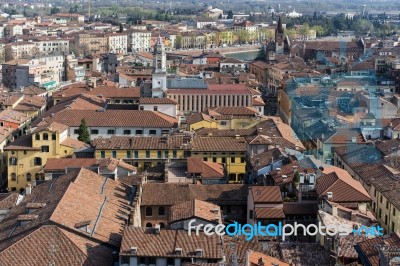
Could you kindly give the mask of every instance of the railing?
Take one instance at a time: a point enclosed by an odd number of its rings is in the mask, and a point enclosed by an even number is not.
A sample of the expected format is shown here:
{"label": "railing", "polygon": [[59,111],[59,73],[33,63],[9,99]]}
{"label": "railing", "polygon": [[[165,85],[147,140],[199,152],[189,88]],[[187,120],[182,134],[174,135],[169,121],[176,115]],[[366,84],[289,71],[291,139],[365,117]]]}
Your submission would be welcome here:
{"label": "railing", "polygon": [[302,192],[306,192],[315,191],[315,185],[310,185],[300,184],[299,187],[299,191]]}

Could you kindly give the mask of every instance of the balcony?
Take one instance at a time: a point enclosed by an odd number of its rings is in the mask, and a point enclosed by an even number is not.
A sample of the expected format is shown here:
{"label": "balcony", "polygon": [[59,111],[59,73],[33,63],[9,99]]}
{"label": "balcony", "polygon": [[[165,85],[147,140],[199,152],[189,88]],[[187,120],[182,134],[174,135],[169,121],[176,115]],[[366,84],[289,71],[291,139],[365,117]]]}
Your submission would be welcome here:
{"label": "balcony", "polygon": [[300,192],[308,192],[315,191],[315,185],[313,184],[300,184],[298,189],[299,189]]}

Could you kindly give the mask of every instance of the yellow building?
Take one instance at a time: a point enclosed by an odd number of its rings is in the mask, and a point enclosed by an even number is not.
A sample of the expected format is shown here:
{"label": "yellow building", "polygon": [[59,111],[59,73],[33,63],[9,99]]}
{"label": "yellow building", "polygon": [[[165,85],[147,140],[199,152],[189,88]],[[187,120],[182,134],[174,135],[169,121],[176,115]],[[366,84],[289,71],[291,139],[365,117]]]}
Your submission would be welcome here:
{"label": "yellow building", "polygon": [[217,122],[210,117],[209,115],[202,113],[195,113],[188,116],[187,116],[186,120],[188,127],[189,131],[196,130],[197,130],[201,128],[217,128]]}
{"label": "yellow building", "polygon": [[40,174],[48,158],[60,158],[70,156],[73,154],[75,149],[87,147],[85,143],[72,139],[68,137],[68,127],[59,123],[53,122],[53,123],[40,126],[37,127],[32,134],[24,136],[18,138],[8,146],[4,148],[7,154],[7,165],[8,187],[9,191],[24,189],[28,183],[33,181],[44,180],[44,177]]}
{"label": "yellow building", "polygon": [[194,137],[191,143],[191,157],[201,157],[205,161],[220,163],[225,165],[230,183],[238,183],[243,181],[246,173],[246,140],[242,137]]}
{"label": "yellow building", "polygon": [[139,172],[144,171],[148,168],[169,161],[180,160],[184,160],[189,153],[190,136],[187,137],[182,135],[176,136],[166,136],[136,137],[113,137],[105,139],[101,138],[94,139],[92,143],[95,148],[95,158],[113,158],[122,159],[126,162],[137,167]]}

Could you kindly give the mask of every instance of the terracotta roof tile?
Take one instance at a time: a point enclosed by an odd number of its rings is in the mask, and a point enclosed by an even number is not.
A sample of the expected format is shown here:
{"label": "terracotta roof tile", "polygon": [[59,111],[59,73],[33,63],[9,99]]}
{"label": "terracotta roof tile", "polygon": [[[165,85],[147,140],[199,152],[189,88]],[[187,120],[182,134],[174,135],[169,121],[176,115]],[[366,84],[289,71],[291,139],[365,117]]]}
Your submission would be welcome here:
{"label": "terracotta roof tile", "polygon": [[245,139],[241,137],[237,138],[223,137],[194,137],[191,145],[194,152],[198,151],[199,152],[211,152],[213,151],[218,152],[246,152],[246,143]]}
{"label": "terracotta roof tile", "polygon": [[326,174],[319,177],[317,179],[315,187],[319,197],[327,196],[327,192],[333,192],[333,202],[368,202],[372,200],[369,195],[360,182],[352,178],[348,172],[340,168],[334,167],[329,167],[323,170]]}
{"label": "terracotta roof tile", "polygon": [[147,183],[143,185],[142,200],[142,206],[171,206],[181,202],[197,199],[217,204],[220,202],[231,202],[235,204],[240,204],[247,201],[247,186],[239,184],[200,185],[186,184],[162,183]]}
{"label": "terracotta roof tile", "polygon": [[283,202],[281,194],[280,187],[278,186],[253,186],[251,187],[250,188],[250,192],[253,198],[254,202],[255,203],[281,203]]}
{"label": "terracotta roof tile", "polygon": [[[178,230],[160,230],[160,234],[155,234],[153,228],[126,227],[124,231],[123,239],[121,247],[120,255],[130,255],[130,247],[137,247],[137,256],[156,257],[173,257],[192,258],[196,256],[196,249],[202,249],[203,253],[201,258],[214,259],[222,259],[222,240],[216,235],[207,236],[201,233],[199,235],[193,234],[190,237],[186,231]],[[174,254],[177,247],[182,248],[182,254],[178,256]]]}
{"label": "terracotta roof tile", "polygon": [[169,213],[169,223],[172,223],[192,218],[196,218],[214,223],[222,223],[221,216],[221,211],[219,206],[214,204],[199,200],[194,199],[189,201],[179,203],[171,207]]}
{"label": "terracotta roof tile", "polygon": [[139,127],[162,128],[170,128],[176,126],[177,120],[174,118],[162,114],[158,112],[150,111],[126,110],[107,110],[103,111],[89,110],[74,110],[66,109],[57,113],[53,116],[45,118],[45,121],[49,123],[56,122],[72,127],[79,127],[82,119],[85,119],[87,124],[89,127],[96,126],[121,127]]}
{"label": "terracotta roof tile", "polygon": [[263,207],[257,208],[256,206],[255,211],[255,218],[258,219],[285,219],[285,215],[283,211],[283,208],[276,207],[274,208],[269,208]]}
{"label": "terracotta roof tile", "polygon": [[206,162],[201,159],[203,158],[194,157],[190,157],[188,158],[187,159],[187,170],[188,174],[200,174],[202,179],[203,178],[221,178],[225,177],[225,174],[224,167],[222,164],[211,162]]}

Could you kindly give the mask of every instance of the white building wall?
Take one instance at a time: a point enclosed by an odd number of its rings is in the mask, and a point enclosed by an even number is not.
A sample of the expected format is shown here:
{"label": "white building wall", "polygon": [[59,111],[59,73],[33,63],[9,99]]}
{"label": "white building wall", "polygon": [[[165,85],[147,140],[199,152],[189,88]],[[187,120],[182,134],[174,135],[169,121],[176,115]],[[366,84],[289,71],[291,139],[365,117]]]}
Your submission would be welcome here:
{"label": "white building wall", "polygon": [[177,114],[177,105],[173,104],[162,104],[158,105],[150,104],[141,104],[140,103],[139,108],[143,107],[143,111],[144,110],[154,111],[154,108],[157,107],[157,111],[161,113],[165,114],[169,116],[174,117],[176,118]]}

